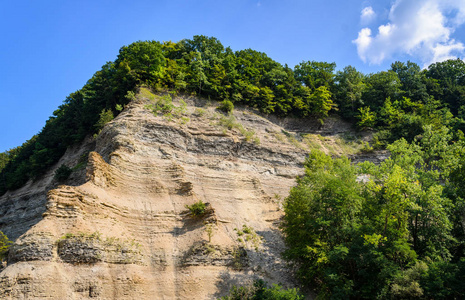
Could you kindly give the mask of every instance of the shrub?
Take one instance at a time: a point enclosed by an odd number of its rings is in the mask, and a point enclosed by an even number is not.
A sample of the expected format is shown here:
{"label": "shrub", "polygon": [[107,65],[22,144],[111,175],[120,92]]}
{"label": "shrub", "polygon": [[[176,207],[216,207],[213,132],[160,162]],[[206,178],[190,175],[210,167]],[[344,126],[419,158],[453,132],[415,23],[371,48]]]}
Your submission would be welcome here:
{"label": "shrub", "polygon": [[101,111],[99,120],[98,121],[94,126],[97,130],[99,132],[101,131],[105,124],[106,124],[114,119],[114,117],[113,112],[109,109],[105,110],[105,109]]}
{"label": "shrub", "polygon": [[12,243],[3,232],[0,231],[0,261],[1,261],[5,258],[8,251],[8,249],[11,245]]}
{"label": "shrub", "polygon": [[199,200],[199,201],[191,205],[187,205],[185,206],[190,212],[193,217],[195,217],[202,216],[206,211],[206,204],[201,201],[203,200]]}
{"label": "shrub", "polygon": [[234,286],[232,288],[227,296],[220,298],[222,300],[303,300],[304,296],[300,295],[298,289],[283,289],[281,286],[274,284],[270,287],[268,285],[265,281],[261,280],[255,280],[253,285],[241,286],[240,287]]}
{"label": "shrub", "polygon": [[63,164],[55,171],[55,173],[54,178],[58,181],[63,181],[67,179],[68,179],[72,172],[72,169],[67,166]]}
{"label": "shrub", "polygon": [[130,101],[135,100],[136,98],[136,94],[132,91],[128,91],[126,95],[125,96],[126,99]]}
{"label": "shrub", "polygon": [[373,128],[376,122],[376,113],[371,111],[369,107],[363,107],[359,108],[359,113],[357,116],[358,120],[357,125],[360,129],[364,130],[366,129]]}
{"label": "shrub", "polygon": [[214,224],[212,224],[208,223],[210,224],[205,224],[205,232],[207,233],[209,241],[210,244],[211,242],[211,240],[214,234],[217,229],[218,228],[214,227]]}
{"label": "shrub", "polygon": [[121,112],[124,108],[122,105],[118,104],[117,103],[115,107],[116,111]]}
{"label": "shrub", "polygon": [[257,234],[253,228],[248,226],[244,224],[242,228],[242,230],[235,228],[233,229],[238,232],[237,233],[238,236],[243,236],[244,239],[240,239],[240,242],[245,246],[247,242],[251,241],[256,252],[257,251],[258,251],[261,243],[262,237]]}
{"label": "shrub", "polygon": [[80,157],[77,164],[71,169],[73,171],[82,169],[86,167],[88,161],[88,157],[90,152],[84,152]]}
{"label": "shrub", "polygon": [[235,117],[232,115],[231,115],[227,117],[222,115],[219,121],[219,124],[224,127],[230,130],[234,128],[239,128],[240,123],[237,123]]}
{"label": "shrub", "polygon": [[220,104],[217,108],[217,109],[226,113],[231,113],[233,111],[234,107],[233,103],[232,102],[228,100],[223,100],[225,101],[220,102]]}
{"label": "shrub", "polygon": [[196,108],[194,112],[194,115],[200,117],[204,116],[206,114],[206,110],[202,108]]}
{"label": "shrub", "polygon": [[[187,104],[181,98],[179,106],[173,104],[171,95],[168,94],[163,96],[155,96],[154,100],[152,100],[151,104],[145,106],[145,108],[151,110],[154,115],[158,115],[160,113],[164,115],[162,116],[171,122],[174,118],[180,118],[187,113]],[[184,118],[181,122],[183,125],[189,121]]]}

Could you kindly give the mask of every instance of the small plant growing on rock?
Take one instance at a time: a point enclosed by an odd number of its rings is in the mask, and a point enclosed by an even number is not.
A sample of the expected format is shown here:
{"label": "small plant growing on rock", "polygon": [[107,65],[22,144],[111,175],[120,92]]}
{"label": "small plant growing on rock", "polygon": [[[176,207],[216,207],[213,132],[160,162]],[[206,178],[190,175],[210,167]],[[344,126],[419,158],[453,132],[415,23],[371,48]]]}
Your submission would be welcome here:
{"label": "small plant growing on rock", "polygon": [[89,153],[91,152],[84,152],[80,157],[77,164],[72,168],[70,169],[74,171],[82,169],[86,167],[88,161]]}
{"label": "small plant growing on rock", "polygon": [[230,116],[223,116],[219,119],[218,124],[224,127],[223,132],[223,134],[226,134],[226,129],[230,130],[235,129],[237,129],[245,138],[247,142],[251,141],[255,143],[256,145],[260,144],[260,140],[259,138],[255,136],[255,132],[252,130],[248,131],[250,130],[245,129],[241,123],[237,122],[235,117],[232,115],[228,115]]}
{"label": "small plant growing on rock", "polygon": [[232,260],[230,266],[232,269],[237,270],[243,270],[246,266],[247,268],[247,254],[244,248],[240,247],[238,248],[234,248],[231,254],[232,256]]}
{"label": "small plant growing on rock", "polygon": [[194,115],[200,117],[204,116],[207,112],[205,109],[201,108],[196,108],[194,112]]}
{"label": "small plant growing on rock", "polygon": [[126,95],[125,96],[126,99],[130,101],[134,100],[136,99],[136,95],[135,94],[133,91],[128,91]]}
{"label": "small plant growing on rock", "polygon": [[211,238],[212,238],[214,234],[217,229],[217,228],[214,224],[210,223],[206,223],[208,224],[205,224],[205,232],[207,233],[208,237],[208,242],[211,243]]}
{"label": "small plant growing on rock", "polygon": [[234,229],[239,237],[244,237],[242,238],[238,238],[238,241],[245,246],[247,242],[251,242],[253,247],[257,252],[262,241],[262,237],[257,234],[253,228],[248,226],[244,224],[241,229],[234,228]]}
{"label": "small plant growing on rock", "polygon": [[216,108],[219,110],[225,113],[229,113],[228,114],[232,112],[234,108],[234,104],[230,101],[229,100],[225,100],[219,103],[221,104]]}
{"label": "small plant growing on rock", "polygon": [[67,233],[61,237],[59,241],[61,240],[72,239],[84,239],[101,240],[101,233],[98,231],[96,231],[92,233],[79,232],[77,233]]}
{"label": "small plant growing on rock", "polygon": [[108,110],[103,109],[100,114],[100,117],[98,121],[94,126],[97,132],[100,133],[103,128],[105,125],[106,124],[114,119],[114,117],[113,113],[111,109],[106,109]]}
{"label": "small plant growing on rock", "polygon": [[206,210],[206,203],[202,202],[202,200],[199,200],[199,201],[191,205],[186,205],[185,207],[189,210],[191,215],[194,217],[199,217],[205,214]]}
{"label": "small plant growing on rock", "polygon": [[181,124],[183,125],[187,124],[190,120],[190,118],[186,117],[181,117]]}
{"label": "small plant growing on rock", "polygon": [[283,200],[281,196],[282,195],[280,195],[276,193],[274,195],[274,200],[275,202],[278,206],[278,210],[282,210],[283,208]]}
{"label": "small plant growing on rock", "polygon": [[235,116],[231,115],[228,117],[222,116],[219,121],[219,124],[224,127],[230,130],[234,128],[238,128],[238,127],[240,124],[236,122]]}
{"label": "small plant growing on rock", "polygon": [[58,181],[60,182],[65,180],[68,179],[72,172],[72,169],[67,166],[63,164],[55,171],[55,173],[54,178]]}
{"label": "small plant growing on rock", "polygon": [[372,146],[367,142],[362,142],[362,147],[360,151],[363,153],[370,153],[374,151],[374,147]]}
{"label": "small plant growing on rock", "polygon": [[60,240],[70,239],[75,237],[76,236],[72,233],[67,233],[61,237]]}
{"label": "small plant growing on rock", "polygon": [[205,248],[208,254],[212,254],[216,252],[216,251],[215,247],[209,244],[207,244],[206,243]]}
{"label": "small plant growing on rock", "polygon": [[163,117],[169,121],[173,121],[176,118],[180,118],[182,115],[187,113],[187,105],[184,100],[181,99],[179,102],[179,106],[174,105],[170,94],[162,96],[156,96],[152,101],[151,99],[151,104],[145,106],[145,108],[151,110],[154,115],[158,115],[160,112],[163,116]]}

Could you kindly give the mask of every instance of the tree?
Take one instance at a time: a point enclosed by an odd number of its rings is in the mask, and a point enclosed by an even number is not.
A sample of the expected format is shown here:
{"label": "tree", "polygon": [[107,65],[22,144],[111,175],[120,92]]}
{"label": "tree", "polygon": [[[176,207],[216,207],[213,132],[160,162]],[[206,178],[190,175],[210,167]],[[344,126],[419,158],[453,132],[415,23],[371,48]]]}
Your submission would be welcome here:
{"label": "tree", "polygon": [[324,123],[324,119],[328,117],[328,114],[331,109],[335,109],[336,107],[331,98],[331,94],[326,86],[321,86],[316,88],[314,92],[310,97],[311,108],[312,112],[319,120],[322,125]]}
{"label": "tree", "polygon": [[[290,195],[285,202],[285,213],[283,228],[288,248],[285,252],[285,257],[293,261],[298,268],[298,277],[308,284],[316,284],[323,290],[327,288],[329,278],[334,278],[333,274],[340,274],[343,278],[351,276],[346,273],[337,273],[341,270],[339,264],[345,261],[349,250],[347,242],[353,235],[358,220],[361,207],[360,189],[356,182],[356,172],[347,158],[332,159],[319,151],[312,151],[305,163],[305,177],[298,180],[298,185],[291,189]],[[339,281],[346,281],[341,277]]]}
{"label": "tree", "polygon": [[225,51],[224,47],[219,40],[214,37],[209,37],[202,35],[196,35],[191,39],[185,39],[179,42],[182,51],[189,53],[190,52],[200,52],[204,61],[209,62],[214,58],[221,58],[221,57]]}
{"label": "tree", "polygon": [[260,88],[259,93],[259,97],[257,101],[257,105],[259,109],[263,112],[268,114],[274,112],[275,102],[273,101],[275,97],[272,90],[267,86]]}
{"label": "tree", "polygon": [[296,66],[295,65],[294,71],[296,80],[300,82],[313,90],[317,89],[319,87],[324,86],[329,89],[331,88],[334,82],[334,70],[337,64],[333,63],[310,61],[306,61],[308,62],[303,62]]}
{"label": "tree", "polygon": [[365,80],[366,86],[363,92],[362,97],[363,103],[368,106],[374,111],[377,112],[382,106],[385,100],[389,97],[393,101],[398,100],[401,96],[401,85],[400,80],[398,76],[395,72],[391,71],[383,71],[368,75]]}
{"label": "tree", "polygon": [[98,121],[95,125],[95,128],[99,131],[101,131],[103,129],[104,125],[113,120],[114,118],[113,112],[110,109],[106,110],[105,109],[101,111],[99,120]]}
{"label": "tree", "polygon": [[189,58],[191,71],[190,76],[190,81],[192,85],[192,86],[196,87],[198,95],[202,94],[202,89],[205,85],[209,84],[207,77],[204,71],[204,62],[202,58],[201,53],[197,51],[193,52],[190,53],[192,54],[188,56]]}
{"label": "tree", "polygon": [[459,107],[465,104],[465,62],[459,58],[454,60],[450,59],[442,62],[435,63],[429,66],[426,72],[426,77],[434,81],[430,85],[429,93],[437,99],[441,99],[448,104],[453,114],[457,114]]}
{"label": "tree", "polygon": [[[463,228],[453,226],[464,226],[456,216],[463,216],[463,200],[454,203],[448,196],[458,192],[457,188],[463,172],[459,157],[464,157],[465,139],[452,143],[452,135],[447,128],[437,129],[426,125],[422,138],[410,143],[402,138],[388,147],[392,156],[378,165],[368,162],[352,166],[347,158],[332,158],[317,151],[312,152],[305,164],[305,175],[291,191],[285,202],[283,229],[288,247],[284,255],[298,268],[298,276],[304,283],[318,288],[321,296],[325,298],[362,299],[385,298],[389,296],[401,298],[409,294],[439,295],[428,288],[438,276],[428,277],[428,272],[415,270],[417,265],[437,266],[445,263],[449,267],[458,267],[452,259],[453,253],[457,253],[456,261],[463,257],[457,246],[464,242]],[[463,289],[454,285],[454,291],[442,291],[448,295],[461,295]],[[455,170],[459,170],[452,178],[458,177],[450,186],[448,177]],[[360,174],[364,175],[365,180],[358,180]],[[458,274],[463,271],[454,270],[451,274]]]}
{"label": "tree", "polygon": [[408,98],[415,102],[425,103],[428,98],[428,95],[426,87],[426,79],[423,72],[421,72],[421,68],[415,63],[409,61],[405,63],[397,61],[391,64],[391,70],[397,74],[402,86],[401,87],[404,95],[403,96]]}
{"label": "tree", "polygon": [[295,92],[298,88],[300,84],[296,80],[294,76],[293,70],[286,65],[285,64],[283,71],[285,72],[279,81],[279,83],[274,88],[275,101],[276,103],[275,109],[275,113],[281,115],[286,115],[292,110],[296,95],[295,96]]}
{"label": "tree", "polygon": [[360,120],[357,122],[357,126],[361,129],[369,129],[373,128],[376,122],[376,113],[370,110],[370,107],[366,106],[367,107],[363,107],[359,108],[359,113],[356,117]]}
{"label": "tree", "polygon": [[358,109],[363,105],[362,96],[365,86],[364,80],[365,76],[360,72],[358,72],[355,68],[351,66],[347,66],[341,71],[337,72],[335,79],[335,96],[336,102],[342,115],[349,118],[354,117]]}
{"label": "tree", "polygon": [[4,233],[0,231],[0,262],[4,260],[5,257],[8,252],[9,247],[13,244],[12,243]]}
{"label": "tree", "polygon": [[163,55],[161,44],[156,41],[139,41],[123,47],[119,51],[118,59],[115,61],[115,65],[119,66],[120,64],[125,65],[131,70],[131,72],[140,83],[156,83],[161,75],[165,63],[165,59]]}

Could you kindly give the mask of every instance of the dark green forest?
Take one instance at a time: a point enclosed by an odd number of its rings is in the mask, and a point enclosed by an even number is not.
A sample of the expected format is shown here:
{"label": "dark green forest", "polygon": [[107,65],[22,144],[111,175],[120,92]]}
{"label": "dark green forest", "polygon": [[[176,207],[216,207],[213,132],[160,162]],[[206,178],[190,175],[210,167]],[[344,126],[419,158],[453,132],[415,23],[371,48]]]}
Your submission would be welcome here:
{"label": "dark green forest", "polygon": [[264,53],[249,49],[234,51],[213,37],[195,36],[178,42],[139,41],[121,48],[115,61],[106,63],[80,90],[70,94],[48,120],[40,132],[22,145],[0,154],[0,195],[20,187],[28,181],[37,179],[61,157],[67,148],[98,132],[103,125],[102,119],[117,115],[139,86],[143,85],[159,91],[168,90],[220,101],[226,100],[258,109],[260,113],[318,119],[322,124],[329,115],[338,115],[352,122],[356,129],[373,131],[372,146],[376,149],[389,149],[393,155],[380,165],[365,163],[354,165],[346,158],[332,158],[314,150],[306,162],[306,175],[300,179],[285,203],[285,218],[283,228],[288,247],[285,255],[294,265],[302,283],[319,291],[323,298],[360,299],[388,298],[403,299],[460,299],[465,297],[465,211],[463,181],[465,177],[465,62],[459,59],[435,63],[424,69],[411,62],[394,62],[389,70],[364,75],[349,65],[338,71],[334,62],[303,61],[293,68],[274,61]]}

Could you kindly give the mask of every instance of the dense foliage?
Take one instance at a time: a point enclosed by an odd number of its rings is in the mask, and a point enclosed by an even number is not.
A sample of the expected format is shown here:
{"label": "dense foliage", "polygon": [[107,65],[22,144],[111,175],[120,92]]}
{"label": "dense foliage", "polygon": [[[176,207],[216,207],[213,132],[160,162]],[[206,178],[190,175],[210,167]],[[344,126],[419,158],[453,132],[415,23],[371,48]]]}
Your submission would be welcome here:
{"label": "dense foliage", "polygon": [[258,109],[262,112],[303,117],[311,116],[323,122],[330,112],[337,110],[344,117],[354,120],[362,129],[375,128],[379,130],[375,146],[381,147],[403,136],[409,141],[423,132],[423,127],[433,117],[437,124],[449,125],[459,129],[465,129],[465,63],[461,60],[451,60],[431,65],[427,70],[422,70],[414,63],[395,62],[388,71],[365,75],[350,66],[336,72],[336,63],[304,61],[292,69],[273,60],[264,53],[250,49],[235,51],[224,47],[215,37],[195,36],[175,43],[171,42],[141,41],[122,47],[116,60],[105,64],[86,84],[82,89],[70,94],[49,119],[41,132],[19,147],[0,154],[0,195],[11,189],[15,189],[23,185],[30,179],[37,178],[62,156],[67,147],[83,140],[86,136],[98,133],[104,123],[118,114],[123,106],[129,102],[137,86],[146,85],[156,89],[168,89],[195,94],[227,102],[226,110],[230,110],[232,103],[242,103]]}
{"label": "dense foliage", "polygon": [[429,124],[423,128],[423,134],[410,143],[402,138],[388,146],[392,156],[377,166],[369,161],[353,166],[347,158],[332,158],[318,151],[311,152],[306,164],[306,173],[292,190],[285,204],[284,232],[289,247],[285,255],[297,266],[299,278],[308,285],[318,289],[322,297],[334,299],[373,299],[377,298],[412,299],[461,299],[465,297],[465,252],[465,225],[463,221],[465,214],[465,196],[463,188],[463,178],[465,167],[465,140],[462,134],[457,140],[446,126],[435,129]]}
{"label": "dense foliage", "polygon": [[249,285],[241,286],[233,286],[228,295],[220,298],[220,300],[303,300],[304,296],[300,295],[298,289],[285,289],[278,285],[274,284],[270,287],[262,280],[256,280],[253,284]]}

